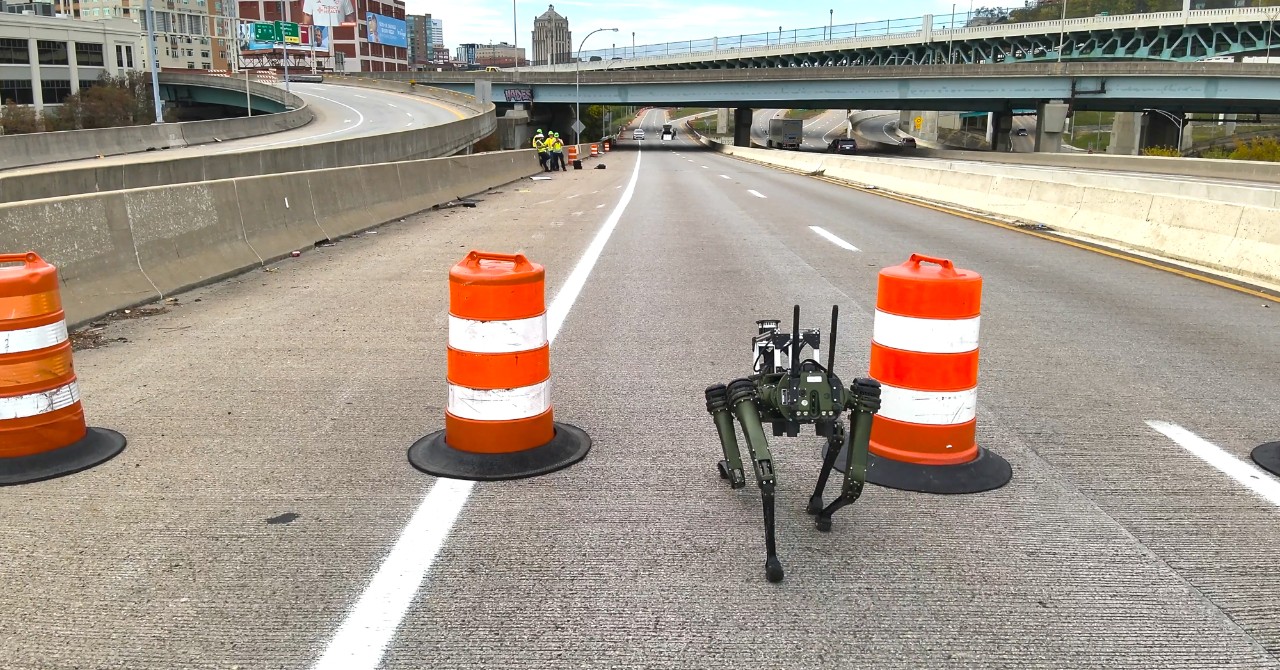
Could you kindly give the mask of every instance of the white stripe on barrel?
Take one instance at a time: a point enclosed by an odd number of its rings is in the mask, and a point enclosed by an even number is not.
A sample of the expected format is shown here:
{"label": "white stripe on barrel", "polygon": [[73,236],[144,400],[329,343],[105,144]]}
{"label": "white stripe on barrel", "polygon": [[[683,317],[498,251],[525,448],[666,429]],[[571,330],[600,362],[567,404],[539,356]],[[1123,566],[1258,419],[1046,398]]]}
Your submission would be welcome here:
{"label": "white stripe on barrel", "polygon": [[530,418],[546,412],[551,406],[551,397],[550,379],[531,386],[507,389],[483,390],[450,384],[447,408],[450,414],[465,419],[488,421],[506,421]]}
{"label": "white stripe on barrel", "polygon": [[498,320],[482,321],[466,319],[450,315],[448,344],[455,349],[472,353],[513,353],[537,349],[548,343],[547,321],[545,313],[536,317],[514,320]]}
{"label": "white stripe on barrel", "polygon": [[22,419],[52,412],[72,406],[80,400],[80,395],[77,383],[73,382],[53,390],[13,397],[0,397],[0,420]]}
{"label": "white stripe on barrel", "polygon": [[961,424],[975,419],[977,388],[959,391],[925,391],[895,387],[881,383],[881,407],[877,414],[886,418],[909,423],[933,425],[948,425]]}
{"label": "white stripe on barrel", "polygon": [[873,322],[873,341],[883,346],[905,351],[924,353],[965,353],[978,349],[980,317],[961,319],[934,319],[900,316],[877,310]]}
{"label": "white stripe on barrel", "polygon": [[68,339],[68,332],[65,320],[52,324],[11,331],[0,331],[0,354],[15,354],[38,350],[61,344]]}

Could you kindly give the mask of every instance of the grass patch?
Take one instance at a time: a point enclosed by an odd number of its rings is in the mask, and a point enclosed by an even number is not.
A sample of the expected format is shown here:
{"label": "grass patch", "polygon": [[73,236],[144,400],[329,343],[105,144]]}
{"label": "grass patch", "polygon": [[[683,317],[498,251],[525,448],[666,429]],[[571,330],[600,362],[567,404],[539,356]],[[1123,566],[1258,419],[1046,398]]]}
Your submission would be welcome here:
{"label": "grass patch", "polygon": [[703,113],[715,111],[715,108],[695,107],[678,107],[670,110],[669,115],[670,119],[676,119]]}

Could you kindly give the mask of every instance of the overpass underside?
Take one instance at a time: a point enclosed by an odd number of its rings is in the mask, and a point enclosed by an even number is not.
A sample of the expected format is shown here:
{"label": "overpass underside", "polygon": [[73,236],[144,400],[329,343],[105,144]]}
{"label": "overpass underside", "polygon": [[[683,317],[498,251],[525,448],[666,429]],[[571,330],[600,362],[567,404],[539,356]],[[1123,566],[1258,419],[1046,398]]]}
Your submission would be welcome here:
{"label": "overpass underside", "polygon": [[619,64],[614,70],[660,70],[874,66],[945,64],[970,64],[1055,61],[1059,59],[1058,44],[1063,44],[1061,59],[1076,61],[1129,59],[1191,62],[1206,59],[1265,53],[1270,48],[1280,49],[1280,29],[1272,21],[1215,25],[1169,26],[1080,31],[1060,33],[1056,30],[1022,35],[957,40],[921,35],[917,41],[907,43],[841,47],[813,45],[811,49],[793,53],[737,55],[732,47],[698,56],[693,54],[688,61],[638,65]]}

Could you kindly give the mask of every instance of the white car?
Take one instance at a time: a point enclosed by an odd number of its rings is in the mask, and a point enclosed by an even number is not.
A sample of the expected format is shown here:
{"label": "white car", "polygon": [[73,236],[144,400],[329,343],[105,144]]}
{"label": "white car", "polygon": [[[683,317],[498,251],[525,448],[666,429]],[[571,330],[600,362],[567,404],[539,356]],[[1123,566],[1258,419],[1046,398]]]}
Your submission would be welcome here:
{"label": "white car", "polygon": [[632,138],[636,140],[641,140],[645,139],[645,132],[642,128],[638,128],[632,131]]}

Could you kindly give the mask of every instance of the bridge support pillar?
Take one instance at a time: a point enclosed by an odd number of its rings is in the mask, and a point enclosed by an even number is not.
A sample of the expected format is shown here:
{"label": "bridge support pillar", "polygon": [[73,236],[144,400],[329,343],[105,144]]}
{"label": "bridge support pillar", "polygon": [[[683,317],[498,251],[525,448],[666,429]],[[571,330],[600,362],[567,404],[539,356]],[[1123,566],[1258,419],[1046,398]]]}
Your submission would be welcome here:
{"label": "bridge support pillar", "polygon": [[1138,112],[1116,112],[1112,124],[1110,140],[1107,150],[1107,154],[1126,155],[1139,155],[1139,151],[1142,125],[1141,121],[1142,113]]}
{"label": "bridge support pillar", "polygon": [[[938,141],[939,113],[936,111],[901,110],[898,127],[918,139],[930,142]],[[917,126],[917,119],[920,121]]]}
{"label": "bridge support pillar", "polygon": [[1068,106],[1060,101],[1050,101],[1037,104],[1037,129],[1034,147],[1034,152],[1045,152],[1056,153],[1061,151],[1062,144]]}
{"label": "bridge support pillar", "polygon": [[745,147],[751,147],[751,131],[753,116],[753,111],[751,108],[741,107],[735,109],[734,136],[734,146]]}
{"label": "bridge support pillar", "polygon": [[1012,142],[1011,138],[1013,115],[1006,112],[992,112],[989,118],[989,138],[993,151],[1008,152],[1012,151]]}
{"label": "bridge support pillar", "polygon": [[729,108],[721,108],[717,110],[717,135],[724,136],[728,131],[728,124]]}

